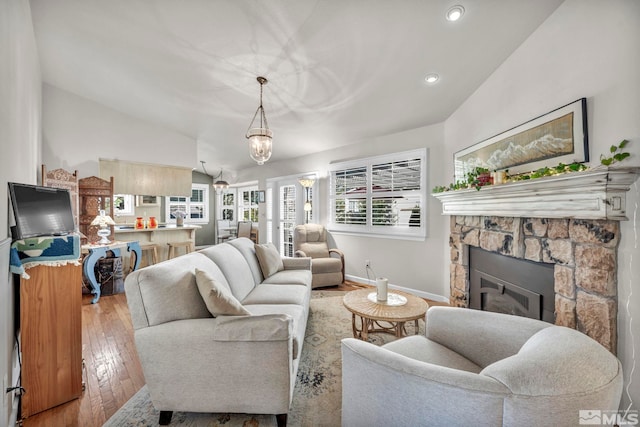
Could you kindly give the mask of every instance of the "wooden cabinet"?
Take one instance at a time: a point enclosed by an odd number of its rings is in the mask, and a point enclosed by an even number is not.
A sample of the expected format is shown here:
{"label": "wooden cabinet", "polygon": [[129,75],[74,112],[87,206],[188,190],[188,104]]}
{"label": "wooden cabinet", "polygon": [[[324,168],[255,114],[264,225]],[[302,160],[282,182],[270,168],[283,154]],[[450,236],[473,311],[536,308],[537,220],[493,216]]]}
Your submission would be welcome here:
{"label": "wooden cabinet", "polygon": [[27,269],[30,279],[20,278],[20,328],[22,363],[22,385],[26,391],[22,398],[22,416],[26,417],[79,397],[82,392],[82,351],[81,318],[82,291],[81,284],[81,266],[69,264],[57,267],[40,265]]}

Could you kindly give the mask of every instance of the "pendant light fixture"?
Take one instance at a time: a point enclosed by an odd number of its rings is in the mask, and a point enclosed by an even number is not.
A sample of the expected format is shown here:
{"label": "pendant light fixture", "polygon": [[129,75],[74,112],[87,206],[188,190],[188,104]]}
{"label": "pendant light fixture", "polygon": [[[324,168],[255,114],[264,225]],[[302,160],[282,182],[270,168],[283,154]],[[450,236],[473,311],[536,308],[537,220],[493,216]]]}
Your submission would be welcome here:
{"label": "pendant light fixture", "polygon": [[[262,102],[263,89],[263,85],[267,84],[268,80],[264,77],[260,76],[256,78],[260,85],[260,104],[256,111],[247,131],[246,136],[250,143],[250,157],[257,162],[258,165],[262,165],[271,157],[272,151],[272,137],[273,133],[269,130],[267,120]],[[253,127],[255,121],[259,113],[260,119],[259,127]]]}
{"label": "pendant light fixture", "polygon": [[229,188],[229,183],[221,178],[222,178],[222,173],[223,173],[222,169],[221,169],[219,174],[215,176],[209,175],[205,167],[205,161],[200,161],[205,175],[211,176],[214,181],[215,179],[215,181],[212,185],[216,191],[217,194],[220,194],[225,190]]}
{"label": "pendant light fixture", "polygon": [[222,178],[222,170],[221,170],[219,175],[215,178],[220,178],[213,183],[213,186],[216,191],[217,194],[220,194],[225,190],[229,188],[229,183],[221,178]]}

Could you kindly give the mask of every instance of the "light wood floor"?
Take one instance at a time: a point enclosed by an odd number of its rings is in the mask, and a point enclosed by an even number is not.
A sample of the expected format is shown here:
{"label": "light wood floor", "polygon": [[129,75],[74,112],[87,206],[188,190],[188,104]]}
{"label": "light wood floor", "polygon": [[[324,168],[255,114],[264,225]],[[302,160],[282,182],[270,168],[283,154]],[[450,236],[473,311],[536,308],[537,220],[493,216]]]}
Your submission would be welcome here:
{"label": "light wood floor", "polygon": [[[82,319],[83,353],[85,368],[83,375],[86,386],[81,398],[40,413],[23,420],[23,427],[48,427],[71,426],[90,427],[101,426],[145,384],[133,339],[133,331],[126,300],[124,293],[101,297],[97,304],[90,304],[92,295],[83,295]],[[351,282],[347,282],[339,287],[327,288],[322,290],[348,291],[366,286]]]}

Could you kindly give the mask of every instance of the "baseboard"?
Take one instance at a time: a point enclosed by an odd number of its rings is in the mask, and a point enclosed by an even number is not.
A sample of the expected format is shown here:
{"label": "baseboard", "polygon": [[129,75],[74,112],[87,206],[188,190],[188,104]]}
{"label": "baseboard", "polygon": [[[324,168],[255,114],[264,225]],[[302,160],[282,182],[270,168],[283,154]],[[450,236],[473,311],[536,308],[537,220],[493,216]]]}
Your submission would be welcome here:
{"label": "baseboard", "polygon": [[[389,289],[395,289],[409,293],[417,296],[435,301],[449,303],[449,299],[441,295],[435,294],[428,292],[418,290],[389,283]],[[360,283],[369,284],[375,287],[375,281],[369,279],[356,276],[349,275],[345,275],[345,278],[348,280]]]}

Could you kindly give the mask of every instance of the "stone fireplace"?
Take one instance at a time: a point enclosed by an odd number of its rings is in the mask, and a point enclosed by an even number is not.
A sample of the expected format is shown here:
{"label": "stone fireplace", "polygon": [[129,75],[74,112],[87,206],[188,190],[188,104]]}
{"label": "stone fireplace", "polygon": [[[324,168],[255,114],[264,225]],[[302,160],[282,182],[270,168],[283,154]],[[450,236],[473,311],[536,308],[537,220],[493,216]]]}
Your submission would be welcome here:
{"label": "stone fireplace", "polygon": [[556,324],[580,330],[595,339],[612,352],[616,351],[617,327],[616,322],[617,312],[616,260],[619,237],[619,221],[545,218],[522,218],[491,216],[452,216],[450,234],[451,262],[451,303],[456,306],[469,307],[469,247],[476,247],[517,259],[553,264],[555,320]]}
{"label": "stone fireplace", "polygon": [[[577,329],[592,337],[615,354],[617,343],[617,250],[620,239],[620,221],[626,220],[626,193],[637,178],[640,167],[595,168],[591,170],[485,187],[480,190],[471,189],[432,194],[441,201],[443,215],[450,215],[450,302],[455,306],[470,307],[470,271],[469,256],[470,248],[478,248],[516,260],[550,264],[553,269],[553,320],[555,324]],[[497,288],[502,292],[501,279],[492,278]]]}

